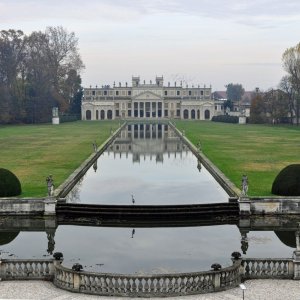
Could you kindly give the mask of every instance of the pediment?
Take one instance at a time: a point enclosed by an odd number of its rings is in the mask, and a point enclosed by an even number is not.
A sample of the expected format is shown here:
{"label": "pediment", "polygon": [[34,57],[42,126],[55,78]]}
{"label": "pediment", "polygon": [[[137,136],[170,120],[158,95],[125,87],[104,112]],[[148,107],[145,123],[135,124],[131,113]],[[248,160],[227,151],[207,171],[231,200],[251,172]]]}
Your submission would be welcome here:
{"label": "pediment", "polygon": [[133,97],[134,100],[162,100],[162,97],[160,95],[153,93],[155,92],[149,91],[144,91]]}

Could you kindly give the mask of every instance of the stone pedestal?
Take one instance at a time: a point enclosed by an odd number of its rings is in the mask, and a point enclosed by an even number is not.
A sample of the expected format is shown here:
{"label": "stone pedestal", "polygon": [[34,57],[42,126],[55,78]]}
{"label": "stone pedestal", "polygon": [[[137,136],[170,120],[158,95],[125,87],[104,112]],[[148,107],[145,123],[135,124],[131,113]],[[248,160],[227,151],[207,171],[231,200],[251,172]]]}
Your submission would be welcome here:
{"label": "stone pedestal", "polygon": [[294,267],[294,279],[299,280],[300,278],[300,252],[299,250],[295,250],[297,251],[294,251],[294,261],[293,259]]}
{"label": "stone pedestal", "polygon": [[246,117],[244,116],[239,116],[239,124],[246,124]]}
{"label": "stone pedestal", "polygon": [[58,125],[60,122],[59,117],[53,117],[52,120],[52,124],[54,125]]}
{"label": "stone pedestal", "polygon": [[239,203],[240,214],[243,215],[250,215],[251,211],[251,201],[247,198],[240,198]]}

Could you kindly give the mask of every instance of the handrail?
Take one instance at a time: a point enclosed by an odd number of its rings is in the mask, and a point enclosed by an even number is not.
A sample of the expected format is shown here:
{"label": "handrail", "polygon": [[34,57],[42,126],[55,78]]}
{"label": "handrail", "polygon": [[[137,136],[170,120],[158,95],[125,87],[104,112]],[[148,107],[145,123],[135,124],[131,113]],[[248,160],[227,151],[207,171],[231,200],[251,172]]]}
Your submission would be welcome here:
{"label": "handrail", "polygon": [[62,265],[62,253],[54,253],[55,259],[0,259],[0,280],[46,280],[53,281],[54,285],[58,287],[69,291],[104,296],[150,297],[161,297],[191,295],[221,291],[236,287],[242,280],[253,279],[300,279],[298,272],[300,261],[297,256],[293,258],[240,258],[239,252],[234,252],[232,260],[233,262],[232,266],[224,268],[217,264],[211,265],[214,270],[186,273],[152,274],[128,274],[100,273],[81,271],[77,271],[73,265],[72,269],[67,268]]}
{"label": "handrail", "polygon": [[117,296],[146,297],[153,296],[163,297],[170,296],[190,295],[204,293],[220,291],[228,289],[237,286],[240,282],[240,276],[239,271],[242,260],[235,260],[232,266],[214,271],[210,271],[187,273],[159,274],[147,274],[129,274],[97,273],[92,272],[78,271],[74,271],[64,267],[61,265],[57,265],[54,279],[54,283],[57,287],[71,291],[106,296],[112,295]]}

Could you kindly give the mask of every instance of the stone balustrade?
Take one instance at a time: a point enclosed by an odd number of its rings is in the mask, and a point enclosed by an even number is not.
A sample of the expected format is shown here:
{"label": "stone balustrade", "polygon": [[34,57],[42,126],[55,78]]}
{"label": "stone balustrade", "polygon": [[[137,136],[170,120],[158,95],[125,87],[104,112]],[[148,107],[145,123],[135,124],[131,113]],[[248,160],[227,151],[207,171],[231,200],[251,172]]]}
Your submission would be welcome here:
{"label": "stone balustrade", "polygon": [[34,259],[2,259],[0,262],[0,276],[1,280],[23,280],[27,279],[36,280],[52,280],[55,271],[53,259],[38,259],[40,260]]}
{"label": "stone balustrade", "polygon": [[236,287],[242,280],[253,279],[300,279],[297,275],[300,263],[296,256],[292,259],[280,259],[240,258],[240,253],[234,252],[238,254],[230,267],[222,268],[217,264],[212,265],[212,267],[217,266],[216,270],[188,273],[160,274],[125,274],[97,273],[81,271],[77,271],[62,266],[62,254],[54,255],[56,259],[0,259],[0,280],[46,280],[53,281],[54,285],[58,287],[69,291],[90,294],[106,296],[149,297],[162,297],[188,295],[207,293],[220,291]]}
{"label": "stone balustrade", "polygon": [[279,259],[271,258],[267,259],[251,258],[244,258],[242,262],[243,275],[242,275],[244,279],[292,279],[294,276],[294,263],[293,259]]}
{"label": "stone balustrade", "polygon": [[229,267],[214,271],[187,273],[139,275],[112,274],[85,272],[80,271],[76,272],[61,266],[57,266],[54,279],[54,283],[57,287],[68,290],[73,291],[90,294],[113,296],[147,297],[151,296],[156,297],[187,295],[206,293],[224,290],[237,286],[240,282],[240,276],[239,271],[242,260],[237,260]]}

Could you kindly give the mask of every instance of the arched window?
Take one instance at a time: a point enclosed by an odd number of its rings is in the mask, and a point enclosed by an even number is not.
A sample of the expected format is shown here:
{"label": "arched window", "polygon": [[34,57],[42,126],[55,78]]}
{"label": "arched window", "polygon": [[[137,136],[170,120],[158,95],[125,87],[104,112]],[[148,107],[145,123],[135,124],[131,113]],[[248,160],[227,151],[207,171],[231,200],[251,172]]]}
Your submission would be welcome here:
{"label": "arched window", "polygon": [[193,108],[191,111],[191,119],[195,119],[195,111]]}
{"label": "arched window", "polygon": [[210,111],[209,110],[205,110],[205,120],[211,119],[210,118]]}
{"label": "arched window", "polygon": [[103,110],[101,110],[100,115],[100,119],[103,120],[105,119],[105,111]]}
{"label": "arched window", "polygon": [[200,119],[200,110],[197,110],[197,119]]}
{"label": "arched window", "polygon": [[183,113],[183,115],[184,119],[188,119],[189,117],[189,112],[186,108]]}
{"label": "arched window", "polygon": [[112,119],[112,110],[108,110],[107,113],[107,119]]}
{"label": "arched window", "polygon": [[86,113],[86,120],[91,120],[91,110],[87,110]]}

